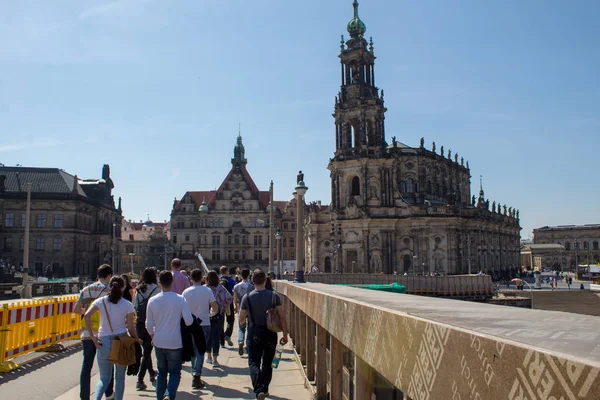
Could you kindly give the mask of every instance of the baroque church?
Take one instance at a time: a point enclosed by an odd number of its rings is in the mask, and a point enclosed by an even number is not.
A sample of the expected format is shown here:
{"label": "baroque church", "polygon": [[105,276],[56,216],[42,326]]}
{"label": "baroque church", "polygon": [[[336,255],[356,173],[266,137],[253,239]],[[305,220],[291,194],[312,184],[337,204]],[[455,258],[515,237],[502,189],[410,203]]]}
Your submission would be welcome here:
{"label": "baroque church", "polygon": [[322,272],[402,273],[417,274],[434,272],[452,274],[483,271],[500,276],[519,266],[520,237],[519,210],[486,200],[482,186],[477,197],[471,195],[471,175],[468,161],[434,144],[426,147],[423,137],[417,147],[406,145],[392,137],[390,144],[386,141],[384,92],[376,86],[374,44],[365,40],[366,27],[358,13],[358,3],[354,0],[354,16],[347,26],[350,37],[346,42],[342,36],[340,55],[341,65],[341,88],[335,99],[335,152],[329,163],[332,196],[330,208],[311,203],[307,207],[305,264],[308,270],[317,268]]}

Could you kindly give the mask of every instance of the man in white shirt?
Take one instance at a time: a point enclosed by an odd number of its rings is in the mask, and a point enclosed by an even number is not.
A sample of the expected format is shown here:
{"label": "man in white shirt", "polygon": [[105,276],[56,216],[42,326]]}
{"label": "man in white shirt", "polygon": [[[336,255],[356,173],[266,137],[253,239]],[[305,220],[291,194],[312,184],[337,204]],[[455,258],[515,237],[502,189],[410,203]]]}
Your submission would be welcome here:
{"label": "man in white shirt", "polygon": [[[153,340],[157,362],[158,373],[156,391],[158,400],[174,400],[177,392],[181,377],[182,361],[182,345],[180,319],[183,318],[187,326],[191,325],[194,319],[184,298],[172,291],[173,277],[171,271],[162,271],[159,276],[159,282],[163,291],[149,300],[147,308],[146,328]],[[167,383],[167,373],[169,378]]]}
{"label": "man in white shirt", "polygon": [[[192,314],[201,321],[200,324],[202,328],[205,341],[211,336],[210,311],[211,307],[214,314],[218,312],[218,306],[214,295],[211,289],[202,285],[202,271],[199,269],[194,269],[191,273],[192,284],[194,285],[184,290],[183,295],[189,307]],[[204,351],[201,355],[194,343],[195,357],[192,358],[193,376],[192,388],[199,389],[205,387],[205,383],[201,381],[201,376],[204,360]]]}
{"label": "man in white shirt", "polygon": [[[243,280],[235,285],[233,289],[234,309],[235,313],[239,313],[240,308],[240,304],[242,300],[245,295],[251,292],[255,289],[254,285],[249,281],[250,274],[250,270],[246,268],[241,271],[241,276]],[[238,326],[239,330],[238,337],[238,354],[243,357],[244,351],[244,347],[246,327],[240,325],[238,319]]]}

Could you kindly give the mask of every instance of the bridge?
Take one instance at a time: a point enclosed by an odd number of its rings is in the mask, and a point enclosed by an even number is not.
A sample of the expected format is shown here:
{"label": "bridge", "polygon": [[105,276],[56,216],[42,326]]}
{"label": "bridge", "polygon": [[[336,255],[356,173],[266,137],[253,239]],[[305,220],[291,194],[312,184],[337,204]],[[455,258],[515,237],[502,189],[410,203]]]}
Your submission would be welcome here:
{"label": "bridge", "polygon": [[[293,346],[288,348],[282,369],[276,370],[285,385],[273,388],[272,395],[279,399],[405,399],[409,400],[460,399],[558,400],[597,399],[600,392],[600,318],[570,313],[516,308],[449,299],[371,291],[358,288],[314,283],[296,284],[281,279],[274,284],[282,296],[290,327]],[[53,356],[58,358],[33,371],[28,371],[28,363],[10,373],[0,374],[0,397],[4,399],[19,398],[76,398],[80,357],[75,348]],[[210,371],[206,378],[212,391],[191,391],[186,372],[182,383],[183,399],[202,397],[250,399],[247,365],[237,354],[229,354],[221,371]],[[126,398],[149,398],[150,392],[134,392],[134,378],[128,378]],[[47,389],[38,397],[30,391],[49,380]],[[5,334],[11,334],[10,326],[5,329]]]}

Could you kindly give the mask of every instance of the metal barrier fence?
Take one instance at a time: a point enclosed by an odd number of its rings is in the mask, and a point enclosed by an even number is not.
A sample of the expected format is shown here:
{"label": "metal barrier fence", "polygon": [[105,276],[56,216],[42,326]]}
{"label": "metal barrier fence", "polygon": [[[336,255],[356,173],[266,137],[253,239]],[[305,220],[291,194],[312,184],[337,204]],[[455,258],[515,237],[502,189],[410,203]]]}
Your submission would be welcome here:
{"label": "metal barrier fence", "polygon": [[81,317],[73,312],[78,296],[66,296],[59,298],[21,301],[3,305],[0,309],[0,372],[10,372],[20,366],[9,360],[30,352],[42,349],[49,351],[55,351],[59,348],[58,344],[65,340],[78,338],[81,333]]}

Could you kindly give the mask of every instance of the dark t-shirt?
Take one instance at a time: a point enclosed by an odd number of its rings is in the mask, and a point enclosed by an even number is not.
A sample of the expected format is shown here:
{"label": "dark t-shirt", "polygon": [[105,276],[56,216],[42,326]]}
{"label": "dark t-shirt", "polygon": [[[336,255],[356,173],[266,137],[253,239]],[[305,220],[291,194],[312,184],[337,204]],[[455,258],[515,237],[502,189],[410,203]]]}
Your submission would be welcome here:
{"label": "dark t-shirt", "polygon": [[[279,295],[270,290],[265,289],[260,291],[254,290],[242,298],[241,309],[248,311],[248,318],[249,328],[254,328],[253,319],[257,326],[266,327],[266,311],[282,304]],[[251,306],[251,310],[249,310],[248,299],[250,299]]]}

